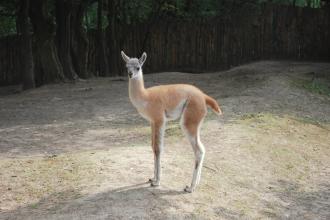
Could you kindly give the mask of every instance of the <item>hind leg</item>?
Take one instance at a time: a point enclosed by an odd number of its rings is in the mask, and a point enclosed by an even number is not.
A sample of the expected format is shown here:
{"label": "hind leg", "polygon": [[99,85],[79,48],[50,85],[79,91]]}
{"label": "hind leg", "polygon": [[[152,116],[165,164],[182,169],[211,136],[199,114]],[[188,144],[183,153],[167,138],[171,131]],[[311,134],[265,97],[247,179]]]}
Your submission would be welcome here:
{"label": "hind leg", "polygon": [[200,138],[200,127],[202,123],[204,117],[206,113],[206,110],[200,109],[200,111],[196,113],[196,109],[193,110],[195,111],[191,111],[187,108],[183,116],[181,125],[193,149],[195,157],[195,162],[194,166],[192,182],[190,188],[188,185],[184,190],[187,192],[193,192],[198,184],[199,184],[201,176],[201,172],[205,153],[205,149],[203,144],[201,143]]}
{"label": "hind leg", "polygon": [[200,136],[195,136],[192,134],[187,134],[188,137],[194,151],[195,157],[195,162],[194,166],[192,182],[190,188],[188,185],[185,189],[186,192],[193,192],[198,184],[199,184],[201,176],[201,171],[202,169],[205,152],[205,149],[202,143],[200,142],[199,137]]}

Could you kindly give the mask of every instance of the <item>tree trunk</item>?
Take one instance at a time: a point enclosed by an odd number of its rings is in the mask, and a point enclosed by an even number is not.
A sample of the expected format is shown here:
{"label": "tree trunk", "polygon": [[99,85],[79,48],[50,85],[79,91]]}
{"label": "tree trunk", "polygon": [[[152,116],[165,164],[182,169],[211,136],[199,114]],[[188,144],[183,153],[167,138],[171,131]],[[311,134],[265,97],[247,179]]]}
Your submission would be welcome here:
{"label": "tree trunk", "polygon": [[110,62],[109,69],[110,76],[114,76],[121,75],[119,60],[120,54],[119,42],[117,38],[118,26],[118,22],[116,18],[116,5],[117,1],[109,0],[108,5],[108,20],[109,24],[107,28],[107,31],[109,35],[108,40],[109,38],[109,54],[111,54],[109,57]]}
{"label": "tree trunk", "polygon": [[21,45],[22,67],[22,74],[23,90],[31,89],[35,87],[34,72],[34,66],[32,50],[32,45],[30,32],[29,15],[29,0],[20,0],[20,7],[18,12],[17,25],[19,28],[19,33],[21,36]]}
{"label": "tree trunk", "polygon": [[[153,4],[153,11],[151,18],[150,18],[147,26],[147,30],[144,37],[142,44],[142,46],[140,51],[141,55],[147,49],[146,46],[147,46],[146,44],[150,36],[151,31],[152,29],[157,23],[160,19],[161,15],[161,12],[163,5],[166,2],[163,0],[161,1],[155,1]],[[189,7],[187,2],[186,4],[186,7],[190,9],[190,5]],[[191,3],[191,0],[189,0],[187,1]]]}
{"label": "tree trunk", "polygon": [[185,12],[190,12],[191,9],[193,4],[193,0],[185,0],[184,9]]}
{"label": "tree trunk", "polygon": [[35,58],[37,64],[40,71],[36,78],[37,83],[40,84],[57,82],[66,80],[64,76],[62,66],[59,60],[56,48],[54,43],[55,31],[55,26],[52,18],[49,16],[47,8],[47,1],[41,0],[34,0],[30,2],[30,16],[34,31],[34,35],[36,43],[35,46],[36,57]]}
{"label": "tree trunk", "polygon": [[108,73],[109,75],[109,65],[106,50],[104,35],[102,24],[103,24],[103,13],[102,15],[103,9],[103,0],[98,0],[97,17],[97,58],[98,56],[97,63],[97,70],[99,75],[102,76],[106,76]]}
{"label": "tree trunk", "polygon": [[71,53],[71,42],[72,38],[71,33],[71,26],[72,10],[74,2],[73,1],[61,0],[56,0],[56,13],[57,33],[58,45],[59,57],[62,64],[64,73],[67,78],[71,80],[75,80],[79,77],[78,76],[73,67]]}
{"label": "tree trunk", "polygon": [[82,0],[78,1],[76,1],[76,3],[73,8],[71,23],[71,27],[73,28],[72,34],[71,49],[72,60],[74,67],[75,71],[77,72],[78,76],[85,79],[90,77],[91,76],[88,72],[87,68],[88,56],[88,47],[89,43],[86,31],[84,27],[83,26],[83,20],[87,6],[87,2]]}
{"label": "tree trunk", "polygon": [[292,0],[292,6],[295,7],[296,7],[296,0]]}

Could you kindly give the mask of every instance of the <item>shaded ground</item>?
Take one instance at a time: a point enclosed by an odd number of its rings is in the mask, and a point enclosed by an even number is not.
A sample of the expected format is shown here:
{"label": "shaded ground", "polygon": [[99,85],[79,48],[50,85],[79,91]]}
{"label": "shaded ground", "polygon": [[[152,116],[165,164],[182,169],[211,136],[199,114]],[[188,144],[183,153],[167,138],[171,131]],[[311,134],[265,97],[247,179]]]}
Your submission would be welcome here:
{"label": "shaded ground", "polygon": [[[193,153],[176,123],[169,124],[166,134],[162,186],[158,188],[151,188],[145,182],[153,173],[153,159],[150,146],[150,129],[147,123],[138,115],[129,102],[127,92],[127,81],[107,78],[90,80],[73,84],[53,85],[22,93],[0,96],[0,219],[209,219],[297,219],[330,219],[330,97],[304,88],[303,83],[309,82],[315,73],[322,74],[330,72],[330,63],[305,63],[264,61],[238,67],[225,72],[205,74],[166,73],[146,75],[146,86],[173,83],[193,83],[220,102],[225,116],[218,119],[210,110],[202,130],[202,140],[207,149],[201,184],[194,194],[183,194],[183,187],[191,182],[193,163]],[[15,91],[15,87],[0,90],[0,94]]]}

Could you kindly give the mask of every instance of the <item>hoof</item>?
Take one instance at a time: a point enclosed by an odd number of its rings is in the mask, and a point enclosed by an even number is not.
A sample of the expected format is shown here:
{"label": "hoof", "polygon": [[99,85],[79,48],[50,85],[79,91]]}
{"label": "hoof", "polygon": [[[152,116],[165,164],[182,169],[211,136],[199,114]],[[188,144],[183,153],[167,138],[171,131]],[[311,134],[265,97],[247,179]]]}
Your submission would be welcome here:
{"label": "hoof", "polygon": [[151,182],[150,186],[155,187],[160,186],[160,183],[155,182]]}
{"label": "hoof", "polygon": [[192,193],[193,191],[193,189],[191,187],[187,186],[184,188],[184,191],[188,193]]}
{"label": "hoof", "polygon": [[150,184],[150,186],[155,187],[160,185],[160,184],[159,180],[157,183],[157,181],[153,179],[149,179],[148,181]]}

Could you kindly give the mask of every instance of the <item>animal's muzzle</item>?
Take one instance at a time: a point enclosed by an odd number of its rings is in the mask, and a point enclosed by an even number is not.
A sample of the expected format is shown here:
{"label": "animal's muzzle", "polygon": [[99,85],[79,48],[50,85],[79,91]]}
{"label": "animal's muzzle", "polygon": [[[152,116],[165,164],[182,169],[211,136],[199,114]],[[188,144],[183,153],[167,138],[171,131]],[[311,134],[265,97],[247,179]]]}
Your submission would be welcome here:
{"label": "animal's muzzle", "polygon": [[130,72],[128,72],[128,77],[131,78],[132,78],[132,75],[134,75]]}

